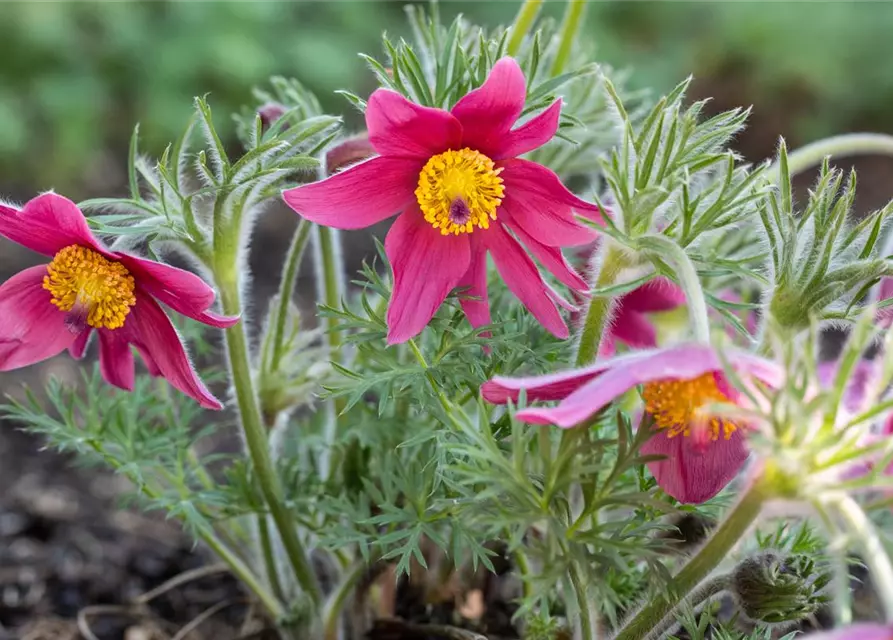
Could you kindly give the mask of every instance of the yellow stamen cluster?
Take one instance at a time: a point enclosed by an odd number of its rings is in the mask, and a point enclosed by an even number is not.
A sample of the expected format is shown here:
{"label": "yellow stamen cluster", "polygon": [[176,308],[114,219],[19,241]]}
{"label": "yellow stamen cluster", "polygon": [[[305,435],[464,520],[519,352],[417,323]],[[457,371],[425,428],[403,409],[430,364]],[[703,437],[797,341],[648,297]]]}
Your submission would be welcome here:
{"label": "yellow stamen cluster", "polygon": [[76,245],[71,245],[60,250],[47,267],[48,275],[44,277],[43,287],[52,294],[51,302],[62,311],[82,314],[87,324],[95,328],[117,329],[123,326],[126,318],[137,301],[134,295],[135,281],[123,264],[109,260],[94,250]]}
{"label": "yellow stamen cluster", "polygon": [[713,403],[728,402],[728,398],[718,387],[713,373],[706,373],[696,378],[676,380],[665,380],[644,384],[642,394],[646,411],[652,415],[657,427],[666,430],[668,437],[691,435],[692,426],[708,429],[710,440],[717,441],[721,434],[727,440],[738,427],[734,423],[715,416],[705,415],[702,411],[703,406]]}
{"label": "yellow stamen cluster", "polygon": [[486,229],[497,216],[497,209],[502,201],[504,190],[503,180],[499,175],[503,168],[497,168],[489,157],[468,148],[450,150],[432,157],[421,171],[415,195],[425,219],[444,235],[452,234],[471,233],[475,227]]}

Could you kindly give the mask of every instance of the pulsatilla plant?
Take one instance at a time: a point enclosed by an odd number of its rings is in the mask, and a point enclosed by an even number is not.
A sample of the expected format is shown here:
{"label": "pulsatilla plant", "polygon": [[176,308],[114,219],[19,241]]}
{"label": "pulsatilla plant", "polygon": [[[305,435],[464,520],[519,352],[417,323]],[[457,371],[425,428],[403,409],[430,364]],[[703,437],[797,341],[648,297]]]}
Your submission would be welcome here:
{"label": "pulsatilla plant", "polygon": [[[856,181],[832,167],[829,155],[893,150],[888,137],[863,133],[824,140],[764,163],[745,164],[730,146],[748,119],[746,109],[706,116],[707,102],[687,102],[688,79],[659,100],[626,89],[623,74],[599,64],[579,31],[586,4],[573,0],[560,24],[537,20],[539,1],[527,0],[510,26],[489,30],[410,7],[411,40],[383,39],[385,59],[363,56],[381,86],[365,98],[345,91],[346,106],[362,111],[365,129],[348,133],[298,81],[275,77],[233,120],[243,150],[235,156],[204,97],[181,137],[155,161],[140,153],[138,129],[129,146],[127,195],[76,202],[54,193],[0,206],[0,234],[48,258],[0,285],[0,371],[19,369],[67,351],[81,359],[97,335],[99,366],[76,386],[53,383],[3,407],[3,413],[57,448],[125,474],[145,508],[164,510],[228,566],[283,637],[335,640],[384,633],[443,638],[771,638],[825,627],[822,638],[890,637],[893,618],[893,566],[890,555],[893,428],[889,206],[868,215],[854,210]],[[297,227],[282,268],[279,290],[262,313],[247,312],[249,235],[254,220],[280,199],[296,213]],[[359,274],[345,282],[339,234],[394,220]],[[309,247],[317,279],[315,324],[298,312],[292,296]],[[857,619],[850,570],[864,563],[875,606],[872,620]],[[233,420],[240,430],[245,452],[229,456],[209,450],[211,436]],[[829,325],[846,333],[839,357],[820,359]],[[426,603],[402,620],[374,621],[376,611],[410,611],[393,596]],[[798,197],[791,177],[816,165],[814,188]],[[223,334],[225,368],[213,347],[216,330]],[[511,621],[497,629],[489,611],[499,608]],[[173,255],[189,262],[190,272],[166,264]]]}

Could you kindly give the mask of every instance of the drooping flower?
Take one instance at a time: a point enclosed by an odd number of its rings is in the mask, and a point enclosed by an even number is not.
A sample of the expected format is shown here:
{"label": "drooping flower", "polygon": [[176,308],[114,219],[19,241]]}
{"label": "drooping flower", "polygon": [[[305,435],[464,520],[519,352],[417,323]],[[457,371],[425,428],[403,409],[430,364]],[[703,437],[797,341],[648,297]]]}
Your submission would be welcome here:
{"label": "drooping flower", "polygon": [[388,343],[401,343],[422,331],[449,293],[458,286],[469,288],[460,302],[473,327],[491,322],[487,293],[487,253],[492,254],[498,271],[509,288],[546,328],[559,337],[568,337],[568,329],[556,306],[564,303],[543,279],[531,255],[570,289],[586,290],[586,282],[569,266],[560,248],[590,243],[595,233],[575,220],[574,212],[600,220],[598,208],[575,197],[548,168],[518,157],[550,141],[557,131],[561,106],[560,99],[536,117],[513,129],[525,106],[526,88],[522,70],[512,58],[498,60],[484,84],[461,98],[451,111],[419,106],[393,91],[379,88],[369,99],[365,115],[369,140],[378,155],[321,181],[285,191],[282,196],[290,207],[312,222],[343,229],[362,229],[400,213],[386,237],[385,248],[394,273],[394,287],[387,314]]}
{"label": "drooping flower", "polygon": [[[682,345],[669,348],[641,351],[600,361],[583,368],[547,375],[525,378],[496,377],[482,386],[483,398],[492,403],[516,401],[521,390],[525,390],[529,402],[560,400],[558,406],[527,408],[516,413],[517,419],[534,424],[553,424],[566,428],[578,425],[631,389],[641,385],[644,410],[652,419],[654,433],[643,447],[642,454],[666,456],[661,460],[647,463],[661,488],[681,502],[700,503],[713,497],[736,476],[749,455],[743,434],[749,427],[711,412],[709,405],[742,403],[741,394],[727,381],[720,359],[711,347],[703,345]],[[746,379],[757,379],[775,387],[781,380],[781,371],[775,364],[742,352],[728,351],[729,364]]]}
{"label": "drooping flower", "polygon": [[73,357],[82,358],[94,330],[99,336],[101,373],[108,383],[132,391],[136,370],[131,345],[137,349],[151,374],[160,376],[204,407],[218,410],[222,406],[197,376],[177,332],[158,302],[209,326],[224,328],[234,325],[239,319],[219,316],[209,311],[215,297],[214,290],[196,275],[171,266],[107,249],[91,232],[83,214],[73,202],[51,192],[32,199],[21,210],[0,204],[0,235],[27,248],[52,258],[51,263],[27,268],[0,285],[0,372],[18,369],[55,356],[67,348]]}

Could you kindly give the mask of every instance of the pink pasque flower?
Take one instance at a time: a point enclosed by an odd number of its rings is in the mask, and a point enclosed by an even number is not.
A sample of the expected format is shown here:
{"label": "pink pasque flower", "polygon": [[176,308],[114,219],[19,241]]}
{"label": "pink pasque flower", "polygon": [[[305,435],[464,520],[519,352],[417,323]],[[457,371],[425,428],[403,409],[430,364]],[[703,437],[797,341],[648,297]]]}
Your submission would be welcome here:
{"label": "pink pasque flower", "polygon": [[108,383],[127,390],[134,389],[135,365],[131,345],[137,348],[151,374],[164,377],[169,383],[207,408],[219,409],[223,406],[204,386],[191,364],[178,334],[158,302],[202,323],[221,328],[232,326],[239,318],[222,317],[208,311],[215,298],[214,290],[196,275],[174,267],[107,249],[92,233],[83,214],[73,202],[52,192],[34,198],[20,210],[0,204],[0,235],[52,259],[49,264],[27,268],[0,285],[0,372],[18,369],[54,356],[67,349],[74,358],[81,358],[94,331],[99,335],[101,373]]}
{"label": "pink pasque flower", "polygon": [[[642,454],[665,456],[660,460],[648,463],[648,467],[664,491],[683,503],[701,503],[713,497],[734,478],[749,455],[743,436],[748,427],[708,412],[707,406],[718,403],[741,404],[741,394],[726,380],[720,360],[711,346],[692,344],[637,352],[600,361],[590,366],[558,373],[526,378],[496,377],[482,386],[483,398],[492,403],[517,401],[520,391],[525,389],[528,402],[559,400],[559,405],[548,408],[527,408],[516,413],[517,419],[534,424],[553,424],[566,428],[578,425],[634,387],[641,385],[645,411],[653,420],[654,434],[642,448]],[[746,378],[755,378],[775,387],[781,382],[782,372],[775,364],[742,352],[728,351],[729,363]]]}
{"label": "pink pasque flower", "polygon": [[861,623],[841,628],[809,634],[802,636],[805,640],[889,640],[893,639],[893,626],[873,623]]}
{"label": "pink pasque flower", "polygon": [[399,213],[386,238],[385,249],[394,273],[394,287],[387,314],[389,344],[404,342],[422,331],[449,293],[457,287],[469,287],[460,302],[473,327],[490,323],[487,289],[487,253],[492,254],[498,271],[509,288],[547,329],[562,339],[570,333],[556,306],[565,304],[545,282],[529,253],[567,287],[583,291],[587,283],[570,266],[559,248],[590,243],[595,233],[575,220],[574,211],[600,221],[598,208],[575,197],[550,169],[518,157],[550,141],[558,129],[561,103],[559,99],[539,115],[512,130],[525,105],[526,89],[523,72],[512,58],[498,60],[484,84],[461,98],[451,111],[420,106],[391,90],[377,89],[369,99],[365,115],[369,140],[378,155],[318,182],[285,191],[282,197],[291,208],[314,223],[344,229],[362,229]]}

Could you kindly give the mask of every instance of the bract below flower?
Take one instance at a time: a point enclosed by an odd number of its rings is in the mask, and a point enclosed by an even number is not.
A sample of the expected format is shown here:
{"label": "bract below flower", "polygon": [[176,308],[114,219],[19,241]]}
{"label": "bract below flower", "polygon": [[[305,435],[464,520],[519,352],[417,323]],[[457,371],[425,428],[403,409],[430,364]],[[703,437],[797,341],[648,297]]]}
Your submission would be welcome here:
{"label": "bract below flower", "polygon": [[469,288],[460,302],[473,327],[490,323],[487,287],[487,253],[492,255],[498,271],[510,289],[550,333],[567,338],[569,331],[557,308],[564,303],[543,280],[532,256],[569,288],[584,291],[588,286],[562,255],[561,247],[588,244],[595,234],[575,220],[574,212],[600,220],[598,208],[572,195],[550,169],[518,157],[549,142],[558,130],[561,103],[559,99],[542,113],[513,129],[525,106],[526,88],[522,70],[511,57],[498,60],[482,87],[467,94],[449,111],[416,105],[394,91],[379,89],[369,98],[365,116],[370,143],[378,155],[321,181],[285,191],[282,197],[291,208],[314,223],[345,229],[365,228],[400,213],[386,237],[385,249],[394,273],[394,287],[387,314],[389,344],[404,342],[422,331],[453,288]]}
{"label": "bract below flower", "polygon": [[[643,409],[653,420],[654,434],[643,447],[642,454],[666,456],[661,460],[648,463],[649,469],[665,492],[682,502],[700,503],[712,498],[735,477],[748,457],[743,435],[749,426],[726,419],[708,410],[708,406],[720,403],[741,404],[741,394],[726,381],[721,362],[713,349],[704,345],[682,345],[669,348],[641,351],[597,362],[591,366],[559,373],[527,378],[496,377],[482,386],[483,398],[492,403],[516,401],[521,390],[525,390],[529,402],[560,400],[558,406],[527,408],[516,413],[517,419],[534,424],[553,424],[566,428],[579,425],[626,392],[642,384]],[[760,380],[772,386],[780,384],[782,372],[775,364],[742,352],[729,351],[729,364],[745,378]]]}
{"label": "bract below flower", "polygon": [[151,374],[162,378],[206,408],[219,409],[223,406],[207,389],[193,369],[177,332],[158,302],[209,326],[224,328],[234,325],[239,318],[222,317],[208,311],[215,299],[214,290],[196,275],[168,265],[109,250],[91,233],[85,217],[72,201],[49,192],[31,200],[20,210],[0,204],[0,235],[38,253],[52,257],[51,263],[25,269],[0,286],[0,372],[18,369],[54,356],[67,349],[74,358],[81,358],[94,331],[99,334],[101,374],[108,383],[132,391],[135,377],[135,364],[131,346],[136,347]]}

